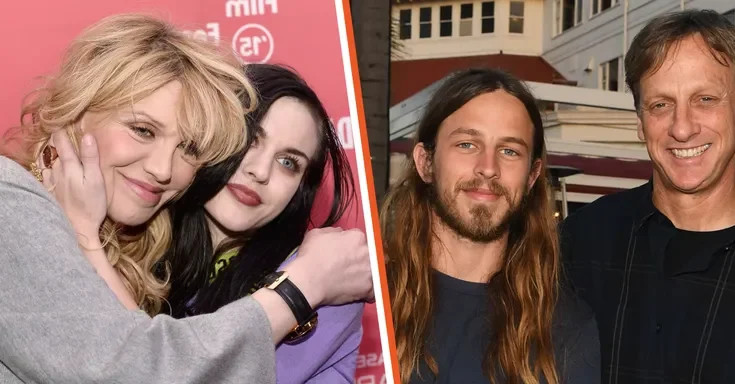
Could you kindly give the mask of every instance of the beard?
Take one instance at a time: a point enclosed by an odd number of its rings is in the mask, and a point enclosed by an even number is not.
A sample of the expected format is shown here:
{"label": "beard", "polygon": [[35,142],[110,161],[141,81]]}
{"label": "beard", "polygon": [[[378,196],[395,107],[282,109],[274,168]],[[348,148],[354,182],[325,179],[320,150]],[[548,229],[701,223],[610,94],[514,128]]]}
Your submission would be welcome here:
{"label": "beard", "polygon": [[[475,179],[458,183],[452,191],[441,192],[436,182],[428,184],[428,197],[434,212],[442,222],[460,237],[465,238],[476,243],[490,243],[498,240],[508,233],[513,223],[518,222],[522,216],[524,209],[527,193],[527,187],[523,190],[522,198],[514,201],[508,190],[495,180],[486,181],[481,179]],[[458,194],[464,190],[471,189],[485,187],[493,193],[498,195],[506,201],[508,208],[505,212],[499,212],[484,204],[473,204],[469,210],[469,218],[463,218],[458,205]]]}

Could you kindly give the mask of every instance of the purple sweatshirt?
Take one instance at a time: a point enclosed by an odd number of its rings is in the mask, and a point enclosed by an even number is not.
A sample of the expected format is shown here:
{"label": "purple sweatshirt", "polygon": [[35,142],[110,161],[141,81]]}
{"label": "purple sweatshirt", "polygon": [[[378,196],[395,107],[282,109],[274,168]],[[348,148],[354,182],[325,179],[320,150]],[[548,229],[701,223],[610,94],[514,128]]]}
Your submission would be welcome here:
{"label": "purple sweatshirt", "polygon": [[[363,301],[339,306],[325,306],[317,309],[318,317],[317,327],[304,339],[293,345],[281,343],[276,348],[276,368],[277,384],[297,384],[312,383],[329,384],[354,383],[354,379],[359,348],[362,338],[362,321],[364,306]],[[282,268],[296,256],[296,250],[281,264]],[[220,257],[229,260],[236,252],[222,254]]]}
{"label": "purple sweatshirt", "polygon": [[[354,383],[357,357],[362,338],[362,321],[364,306],[363,301],[339,306],[325,306],[318,309],[318,325],[307,338],[294,345],[290,345],[282,343],[276,347],[276,362],[277,384],[285,384],[322,383],[326,384],[339,383]],[[281,266],[285,266],[292,258],[285,261]]]}

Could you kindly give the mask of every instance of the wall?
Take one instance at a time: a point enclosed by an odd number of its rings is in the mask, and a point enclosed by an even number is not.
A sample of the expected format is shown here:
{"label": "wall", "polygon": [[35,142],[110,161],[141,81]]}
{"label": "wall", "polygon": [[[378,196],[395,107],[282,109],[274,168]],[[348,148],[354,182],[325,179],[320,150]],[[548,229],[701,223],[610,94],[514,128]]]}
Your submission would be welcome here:
{"label": "wall", "polygon": [[[591,0],[583,0],[582,15],[582,23],[556,36],[553,33],[555,12],[554,7],[554,0],[544,0],[544,11],[543,57],[569,80],[577,81],[580,87],[598,88],[600,79],[599,64],[623,55],[624,48],[623,39],[623,6],[621,2],[598,14],[591,16]],[[656,16],[680,9],[680,2],[668,0],[630,0],[628,14],[628,32],[626,50],[636,33],[640,31],[647,21]],[[735,8],[735,3],[722,0],[693,0],[686,3],[685,8],[713,9],[723,13]],[[620,74],[622,79],[623,70],[621,65]],[[591,71],[584,71],[587,67]]]}
{"label": "wall", "polygon": [[[538,56],[542,53],[543,29],[543,2],[539,0],[524,0],[524,19],[523,34],[509,33],[510,0],[496,0],[494,12],[495,23],[494,32],[489,34],[481,34],[481,1],[447,1],[393,6],[392,12],[394,20],[399,20],[400,9],[411,9],[411,39],[401,40],[405,53],[393,60],[408,60],[494,54],[502,50],[505,54],[514,54]],[[473,3],[472,36],[460,36],[460,5]],[[452,37],[440,37],[439,8],[447,5],[452,5]],[[425,7],[432,7],[431,38],[419,38],[419,9]]]}

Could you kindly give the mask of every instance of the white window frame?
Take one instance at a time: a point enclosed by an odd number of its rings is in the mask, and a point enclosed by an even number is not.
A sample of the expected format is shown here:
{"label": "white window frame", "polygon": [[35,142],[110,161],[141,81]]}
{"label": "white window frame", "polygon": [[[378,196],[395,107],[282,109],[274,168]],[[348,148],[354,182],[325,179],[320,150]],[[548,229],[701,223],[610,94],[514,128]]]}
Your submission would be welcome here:
{"label": "white window frame", "polygon": [[[468,3],[462,3],[458,4],[459,10],[459,14],[458,37],[466,37],[474,35],[473,26],[473,21],[475,14],[474,8],[474,3],[470,2]],[[472,15],[468,18],[462,18],[462,5],[469,5],[472,11]],[[469,34],[462,34],[463,26],[465,30],[466,29],[465,25],[469,25]]]}
{"label": "white window frame", "polygon": [[617,87],[618,89],[613,92],[625,92],[624,74],[623,71],[624,62],[622,57],[617,57],[599,64],[598,85],[598,89],[610,91],[610,73],[609,71],[610,63],[617,60],[617,80],[618,82]]}
{"label": "white window frame", "polygon": [[[398,10],[398,18],[399,32],[398,30],[400,40],[409,40],[414,38],[413,30],[413,8],[403,8]],[[401,20],[401,12],[408,11],[409,19],[407,24],[403,24]],[[408,26],[409,30],[409,35],[406,39],[401,37],[401,32],[404,26]]]}
{"label": "white window frame", "polygon": [[[552,36],[557,36],[581,24],[583,11],[581,7],[583,6],[583,0],[553,0],[553,14],[554,18],[553,23],[553,31]],[[574,11],[573,20],[573,25],[567,29],[563,29],[564,21],[564,5],[565,1],[569,1],[573,2]]]}
{"label": "white window frame", "polygon": [[[484,1],[480,2],[480,33],[483,35],[488,35],[493,34],[497,31],[497,26],[495,22],[496,19],[497,3],[495,0],[491,0],[489,1]],[[482,7],[483,3],[493,3],[493,15],[491,16],[483,16],[482,11]],[[483,33],[482,30],[482,22],[486,19],[493,19],[493,31],[491,32],[487,32]]]}
{"label": "white window frame", "polygon": [[[508,33],[510,34],[517,35],[521,35],[525,34],[525,1],[521,0],[512,0],[509,2],[509,6]],[[521,23],[521,32],[510,32],[511,20],[514,18],[520,19]],[[520,3],[522,6],[522,14],[519,16],[511,14],[510,8],[512,8],[513,3]]]}
{"label": "white window frame", "polygon": [[603,0],[591,0],[591,2],[593,2],[598,5],[596,6],[598,7],[597,12],[594,12],[594,7],[592,3],[590,5],[590,17],[592,17],[602,13],[617,6],[619,2],[618,0],[611,0],[611,2],[610,7],[607,8],[603,10],[602,8],[602,4]]}
{"label": "white window frame", "polygon": [[[438,19],[439,17],[438,26],[439,28],[437,37],[444,38],[450,38],[454,36],[453,34],[454,30],[453,26],[454,12],[454,8],[452,4],[443,5],[438,6]],[[449,23],[450,29],[450,34],[447,36],[442,36],[441,32],[442,30],[442,24]],[[441,9],[445,7],[449,7],[450,11],[450,18],[447,20],[442,18]]]}
{"label": "white window frame", "polygon": [[[431,39],[433,36],[433,19],[434,9],[431,5],[427,7],[421,7],[416,8],[418,11],[418,30],[417,39]],[[430,11],[430,16],[429,21],[421,21],[421,12],[423,8],[428,8]],[[421,35],[421,29],[422,25],[429,25],[429,36],[423,37]]]}

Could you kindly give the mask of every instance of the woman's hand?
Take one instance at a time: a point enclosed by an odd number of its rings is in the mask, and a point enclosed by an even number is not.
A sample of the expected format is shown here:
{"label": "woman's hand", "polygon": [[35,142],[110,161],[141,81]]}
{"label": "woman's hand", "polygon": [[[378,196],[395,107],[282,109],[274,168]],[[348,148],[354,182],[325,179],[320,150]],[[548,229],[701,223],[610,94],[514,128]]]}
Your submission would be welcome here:
{"label": "woman's hand", "polygon": [[370,258],[365,234],[358,229],[343,230],[339,228],[324,228],[312,230],[308,232],[295,258],[284,269],[289,275],[291,280],[303,293],[313,308],[325,305],[339,305],[356,301],[373,301],[374,297]]}
{"label": "woman's hand", "polygon": [[69,137],[64,130],[59,130],[53,134],[49,144],[55,148],[59,158],[50,165],[42,164],[43,183],[52,193],[59,204],[63,209],[78,235],[83,246],[90,247],[101,247],[99,236],[99,229],[107,214],[107,204],[105,186],[99,163],[99,155],[97,146],[93,137],[89,134],[84,136],[80,148],[80,157],[76,154]]}
{"label": "woman's hand", "polygon": [[[49,144],[54,147],[59,158],[51,164],[42,164],[43,185],[50,190],[70,221],[79,238],[80,243],[89,262],[124,306],[131,310],[137,310],[138,306],[130,292],[126,288],[120,275],[109,262],[99,237],[99,230],[107,214],[107,203],[105,186],[99,163],[99,152],[94,138],[90,135],[84,135],[80,148],[80,157],[76,154],[69,138],[63,129],[53,134]],[[43,153],[39,162],[44,162]]]}
{"label": "woman's hand", "polygon": [[[338,228],[321,228],[308,232],[295,257],[282,269],[289,275],[289,279],[303,294],[313,309],[326,305],[334,306],[357,301],[374,301],[374,295],[370,259],[365,234],[357,229],[345,230]],[[271,325],[272,336],[276,346],[295,327],[296,320],[288,305],[277,293],[266,288],[261,288],[251,296],[259,302],[266,314]]]}

